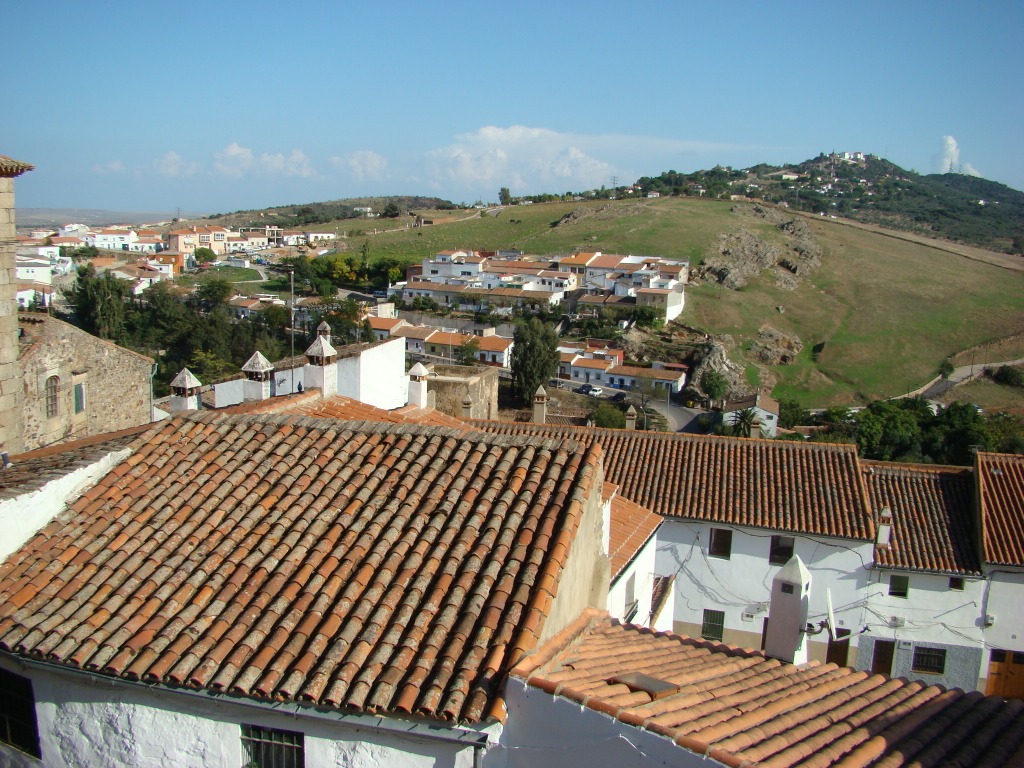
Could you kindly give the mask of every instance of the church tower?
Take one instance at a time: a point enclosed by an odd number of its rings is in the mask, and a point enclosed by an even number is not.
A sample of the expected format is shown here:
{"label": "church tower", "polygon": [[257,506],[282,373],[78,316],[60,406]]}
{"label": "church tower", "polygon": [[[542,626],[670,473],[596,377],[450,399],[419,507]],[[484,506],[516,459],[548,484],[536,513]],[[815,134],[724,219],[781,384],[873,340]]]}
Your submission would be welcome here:
{"label": "church tower", "polygon": [[22,450],[22,437],[21,433],[22,417],[23,385],[19,361],[19,328],[17,310],[17,289],[15,260],[16,246],[14,179],[27,171],[33,170],[34,166],[0,155],[0,452],[17,453]]}

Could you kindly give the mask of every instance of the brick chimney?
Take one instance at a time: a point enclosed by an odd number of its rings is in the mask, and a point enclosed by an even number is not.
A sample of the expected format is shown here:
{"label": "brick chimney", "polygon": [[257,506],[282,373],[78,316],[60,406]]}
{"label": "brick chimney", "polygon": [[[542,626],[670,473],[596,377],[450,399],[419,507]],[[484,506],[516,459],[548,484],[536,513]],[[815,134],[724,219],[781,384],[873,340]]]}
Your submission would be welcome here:
{"label": "brick chimney", "polygon": [[544,388],[541,384],[538,388],[533,397],[533,409],[532,422],[539,424],[546,424],[547,404],[548,397]]}
{"label": "brick chimney", "polygon": [[260,401],[268,399],[275,394],[274,379],[274,366],[258,350],[250,358],[241,369],[244,375],[243,390],[243,397],[245,401]]}
{"label": "brick chimney", "polygon": [[201,383],[190,370],[186,367],[170,382],[171,396],[169,403],[169,411],[173,414],[188,410],[198,410],[202,408],[200,399]]}

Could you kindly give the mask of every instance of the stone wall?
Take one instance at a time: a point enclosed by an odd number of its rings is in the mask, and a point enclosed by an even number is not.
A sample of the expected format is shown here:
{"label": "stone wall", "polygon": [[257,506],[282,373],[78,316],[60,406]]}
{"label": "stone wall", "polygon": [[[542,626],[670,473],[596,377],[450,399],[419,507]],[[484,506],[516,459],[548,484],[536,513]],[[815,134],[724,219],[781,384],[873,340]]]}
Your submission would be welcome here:
{"label": "stone wall", "polygon": [[470,417],[474,419],[493,419],[497,417],[498,389],[498,368],[481,366],[435,365],[430,368],[431,374],[428,378],[428,390],[435,395],[435,408],[457,418],[463,418],[462,403],[468,397],[472,402]]}
{"label": "stone wall", "polygon": [[18,334],[15,263],[14,178],[0,175],[0,449],[14,454],[23,450],[19,432],[22,391],[20,371],[18,365]]}
{"label": "stone wall", "polygon": [[[147,423],[151,420],[151,381],[152,361],[148,358],[93,336],[71,325],[47,316],[22,313],[20,320],[22,332],[20,362],[23,386],[22,422],[23,450],[28,451],[55,443],[118,430]],[[57,377],[57,412],[55,416],[47,416],[46,382],[51,377]],[[76,402],[76,387],[83,396]]]}

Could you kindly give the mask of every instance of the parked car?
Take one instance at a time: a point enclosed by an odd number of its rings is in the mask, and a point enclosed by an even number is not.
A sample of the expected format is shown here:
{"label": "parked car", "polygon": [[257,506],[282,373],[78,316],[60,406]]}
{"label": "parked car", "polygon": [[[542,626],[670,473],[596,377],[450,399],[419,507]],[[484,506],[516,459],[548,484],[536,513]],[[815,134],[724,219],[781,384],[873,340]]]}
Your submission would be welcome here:
{"label": "parked car", "polygon": [[586,394],[592,397],[600,397],[603,393],[603,388],[595,386],[591,386]]}
{"label": "parked car", "polygon": [[589,384],[584,384],[573,390],[577,393],[582,394],[589,394],[593,388],[593,386]]}
{"label": "parked car", "polygon": [[564,382],[557,378],[553,378],[549,380],[547,387],[555,389],[563,388]]}
{"label": "parked car", "polygon": [[622,391],[618,391],[609,399],[613,402],[625,402],[627,399],[627,393]]}

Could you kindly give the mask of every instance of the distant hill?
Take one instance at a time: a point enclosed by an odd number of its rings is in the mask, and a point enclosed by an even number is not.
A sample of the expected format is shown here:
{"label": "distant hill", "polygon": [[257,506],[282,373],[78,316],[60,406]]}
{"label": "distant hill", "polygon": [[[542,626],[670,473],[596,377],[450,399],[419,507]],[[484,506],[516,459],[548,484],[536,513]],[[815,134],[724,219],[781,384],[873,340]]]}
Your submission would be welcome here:
{"label": "distant hill", "polygon": [[1014,238],[1024,237],[1024,193],[993,181],[957,173],[922,175],[906,170],[880,157],[859,154],[848,157],[844,154],[825,154],[792,166],[759,165],[747,169],[717,168],[682,175],[671,170],[658,176],[641,178],[637,183],[643,193],[714,197],[741,195],[824,215],[834,215],[890,228],[1002,251],[1012,251]]}
{"label": "distant hill", "polygon": [[157,224],[161,222],[169,222],[178,214],[174,212],[132,212],[97,209],[59,208],[27,208],[17,207],[16,212],[17,226],[21,228],[50,226],[55,227],[71,223],[80,223],[95,227],[100,227],[112,224]]}
{"label": "distant hill", "polygon": [[392,196],[386,197],[352,198],[323,202],[293,204],[258,210],[248,210],[222,214],[218,213],[209,215],[204,218],[216,224],[228,227],[260,226],[267,225],[278,226],[288,229],[296,229],[354,219],[366,219],[365,213],[355,209],[369,207],[376,214],[386,215],[389,208],[396,215],[406,214],[412,210],[449,210],[459,207],[448,201],[440,198],[417,196]]}

